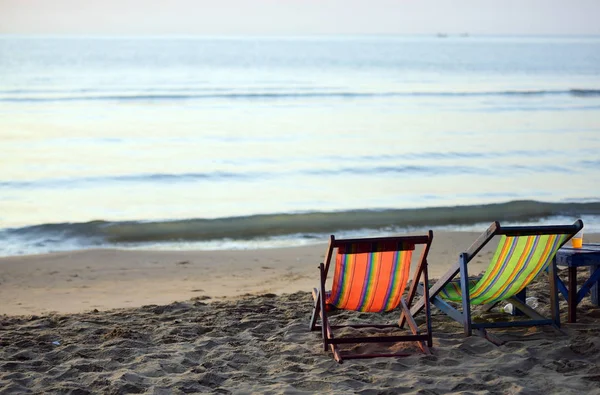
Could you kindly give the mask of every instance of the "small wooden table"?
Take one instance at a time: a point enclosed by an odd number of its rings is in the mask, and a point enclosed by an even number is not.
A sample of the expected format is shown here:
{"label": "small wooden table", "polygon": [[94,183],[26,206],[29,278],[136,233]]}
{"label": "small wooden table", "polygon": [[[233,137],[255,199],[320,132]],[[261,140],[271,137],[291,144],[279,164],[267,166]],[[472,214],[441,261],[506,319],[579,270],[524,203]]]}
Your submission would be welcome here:
{"label": "small wooden table", "polygon": [[[572,323],[576,322],[576,307],[587,293],[591,292],[591,300],[593,304],[599,305],[600,299],[600,244],[584,244],[580,249],[572,248],[569,243],[569,246],[566,245],[559,249],[555,257],[557,266],[566,266],[568,269],[568,288],[557,275],[557,283],[558,289],[568,302],[568,322]],[[580,289],[577,291],[577,267],[589,266],[589,277]]]}

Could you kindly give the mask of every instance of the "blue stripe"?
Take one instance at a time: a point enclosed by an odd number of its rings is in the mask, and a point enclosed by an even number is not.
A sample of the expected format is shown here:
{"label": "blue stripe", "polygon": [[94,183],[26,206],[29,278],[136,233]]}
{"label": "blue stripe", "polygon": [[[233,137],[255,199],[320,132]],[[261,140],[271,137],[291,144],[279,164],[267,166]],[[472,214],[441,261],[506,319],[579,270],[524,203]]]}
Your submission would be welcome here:
{"label": "blue stripe", "polygon": [[394,254],[393,259],[394,264],[392,268],[391,274],[392,276],[392,280],[388,286],[388,287],[384,301],[385,301],[380,312],[386,311],[389,301],[390,296],[393,289],[396,284],[398,265],[398,256],[399,252],[395,250]]}
{"label": "blue stripe", "polygon": [[374,253],[370,253],[368,259],[368,263],[367,270],[365,274],[366,280],[363,285],[360,301],[358,307],[357,305],[357,310],[359,311],[363,311],[364,306],[368,288],[373,265],[373,257]]}
{"label": "blue stripe", "polygon": [[[475,299],[480,298],[486,294],[495,284],[498,278],[500,278],[503,273],[506,269],[508,265],[511,260],[515,250],[518,243],[518,237],[511,237],[511,242],[512,244],[509,251],[506,256],[505,260],[501,268],[496,275],[494,280],[492,280],[480,295],[474,298]],[[473,290],[470,290],[470,296],[473,292]]]}
{"label": "blue stripe", "polygon": [[492,300],[487,301],[487,303],[491,303],[491,302],[503,300],[510,290],[513,284],[519,279],[522,274],[528,267],[532,259],[535,255],[537,248],[539,244],[539,240],[541,236],[536,236],[534,240],[530,255],[524,263],[520,270],[519,270],[517,274],[500,295]]}

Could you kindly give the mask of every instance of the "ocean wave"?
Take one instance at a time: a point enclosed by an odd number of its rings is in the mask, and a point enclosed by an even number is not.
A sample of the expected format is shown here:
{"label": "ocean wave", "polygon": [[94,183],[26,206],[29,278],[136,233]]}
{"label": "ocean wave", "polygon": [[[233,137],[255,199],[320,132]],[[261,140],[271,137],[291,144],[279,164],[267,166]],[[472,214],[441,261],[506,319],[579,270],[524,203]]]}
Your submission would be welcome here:
{"label": "ocean wave", "polygon": [[282,214],[269,214],[209,219],[194,219],[163,221],[105,221],[101,220],[82,223],[68,223],[46,224],[0,230],[0,234],[6,239],[17,238],[22,241],[29,239],[34,240],[38,243],[58,243],[70,240],[76,240],[83,245],[91,246],[107,244],[116,245],[131,243],[137,243],[185,241],[206,241],[224,239],[246,240],[291,235],[304,235],[308,238],[312,235],[364,229],[379,230],[448,227],[470,225],[495,221],[516,223],[541,220],[553,217],[563,217],[576,218],[587,215],[600,216],[600,201],[564,203],[553,203],[534,201],[512,201],[506,203],[445,207],[434,207],[411,209],[357,210],[335,212],[315,212]]}
{"label": "ocean wave", "polygon": [[131,94],[126,93],[118,94],[92,94],[84,95],[80,93],[85,91],[74,91],[69,95],[36,95],[26,91],[0,91],[0,102],[53,102],[76,101],[171,101],[219,99],[228,100],[272,100],[326,98],[346,98],[351,99],[389,97],[491,97],[496,96],[531,97],[565,95],[569,95],[583,98],[600,96],[600,89],[569,89],[567,90],[510,90],[506,91],[438,92],[419,91],[409,92],[364,92],[342,91],[309,91],[273,92],[228,92],[198,93],[194,92],[186,93],[177,93],[173,92],[157,93]]}
{"label": "ocean wave", "polygon": [[56,178],[51,178],[35,180],[14,181],[0,180],[0,187],[7,188],[41,188],[64,187],[66,186],[73,187],[106,183],[140,183],[147,182],[154,183],[161,182],[165,183],[197,181],[202,180],[234,180],[249,179],[258,177],[259,175],[251,173],[240,173],[216,171],[209,173],[189,173],[177,174],[163,173],[141,174],[130,174],[111,176]]}
{"label": "ocean wave", "polygon": [[[8,180],[0,180],[0,187],[13,189],[78,188],[104,184],[118,185],[124,183],[162,185],[196,182],[226,182],[230,181],[245,182],[257,180],[288,178],[294,176],[307,176],[334,177],[342,175],[359,176],[381,175],[385,174],[394,175],[416,176],[429,175],[433,176],[446,175],[466,174],[475,175],[508,174],[512,172],[553,173],[568,173],[572,171],[572,167],[556,165],[536,164],[511,164],[497,165],[492,168],[478,164],[471,165],[467,164],[448,166],[443,164],[431,164],[424,165],[394,164],[343,166],[334,169],[329,167],[286,169],[276,169],[266,168],[261,171],[219,171],[203,173],[190,172],[186,173],[148,173],[115,175],[49,178],[16,181]],[[452,158],[451,154],[441,154],[437,159],[442,160]],[[594,165],[595,161],[582,160],[581,165]],[[517,152],[515,156],[526,156]]]}

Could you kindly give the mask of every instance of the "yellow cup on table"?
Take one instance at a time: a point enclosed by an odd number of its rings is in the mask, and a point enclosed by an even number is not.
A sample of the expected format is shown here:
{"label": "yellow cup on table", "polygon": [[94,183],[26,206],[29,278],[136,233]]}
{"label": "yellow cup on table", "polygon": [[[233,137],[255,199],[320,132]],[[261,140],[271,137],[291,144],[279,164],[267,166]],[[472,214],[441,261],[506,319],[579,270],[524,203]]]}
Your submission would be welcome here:
{"label": "yellow cup on table", "polygon": [[583,240],[583,229],[571,238],[572,246],[574,248],[582,248]]}

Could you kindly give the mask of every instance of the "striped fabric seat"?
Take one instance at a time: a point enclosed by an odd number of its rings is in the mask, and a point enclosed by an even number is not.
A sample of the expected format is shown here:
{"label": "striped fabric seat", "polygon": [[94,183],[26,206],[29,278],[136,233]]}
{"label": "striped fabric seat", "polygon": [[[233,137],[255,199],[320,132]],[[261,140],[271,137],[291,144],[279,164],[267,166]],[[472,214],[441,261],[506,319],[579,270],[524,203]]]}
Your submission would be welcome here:
{"label": "striped fabric seat", "polygon": [[340,246],[338,250],[331,293],[326,300],[327,304],[341,309],[365,312],[380,312],[393,310],[397,307],[407,284],[414,246],[403,247],[408,249],[399,251],[398,243],[380,243],[375,246],[366,243]]}
{"label": "striped fabric seat", "polygon": [[[458,302],[462,301],[462,293],[461,288],[460,277],[449,282],[440,292],[441,297],[447,300]],[[469,289],[471,290],[478,282],[482,278],[469,278]]]}
{"label": "striped fabric seat", "polygon": [[[556,265],[552,262],[558,250],[584,226],[583,221],[579,219],[570,225],[542,225],[502,226],[496,220],[483,232],[468,249],[459,254],[457,262],[448,269],[432,287],[426,289],[429,295],[425,295],[411,307],[411,314],[416,314],[426,307],[427,299],[448,316],[463,325],[465,336],[471,336],[473,331],[496,344],[504,344],[503,340],[489,332],[488,329],[550,325],[558,329],[560,325]],[[550,315],[545,312],[537,311],[526,303],[526,289],[539,274],[548,268],[547,284],[548,282]],[[481,279],[473,279],[469,277],[469,263],[481,252],[484,247],[498,236],[498,247]],[[484,319],[473,320],[472,309],[473,305],[481,305],[479,310],[488,311],[501,301],[507,301],[515,307],[512,314],[520,318],[486,320]],[[468,289],[468,296],[464,291]]]}
{"label": "striped fabric seat", "polygon": [[[385,357],[396,357],[412,355],[401,349],[374,353],[354,347],[348,349],[347,345],[366,343],[395,343],[412,342],[426,354],[430,354],[432,345],[432,330],[429,301],[425,302],[424,321],[417,323],[410,309],[421,283],[424,288],[424,294],[428,295],[429,283],[428,279],[427,258],[433,238],[433,233],[430,229],[427,234],[415,235],[344,239],[337,239],[332,234],[323,261],[319,266],[320,281],[319,288],[314,288],[312,294],[314,303],[309,327],[311,331],[320,330],[325,351],[330,350],[335,360],[341,363],[343,359]],[[372,322],[367,313],[378,313],[395,310],[399,316],[392,322]],[[360,322],[346,320],[346,314],[330,316],[330,312],[337,309],[359,312]],[[335,266],[332,281],[331,291],[327,291],[328,274],[332,262]],[[369,332],[369,328],[388,329],[384,332],[378,333]],[[417,247],[421,252],[418,260],[412,255]],[[407,287],[409,274],[412,278],[408,292],[404,292]],[[334,334],[335,331],[343,329],[345,332]],[[387,315],[379,319],[389,320]],[[316,325],[320,318],[322,325]],[[337,322],[331,324],[332,319]]]}
{"label": "striped fabric seat", "polygon": [[[471,304],[479,305],[493,303],[512,297],[522,290],[540,273],[546,269],[559,248],[570,235],[552,234],[548,235],[501,237],[498,246],[490,264],[481,279],[469,279],[470,297]],[[463,299],[459,281],[455,280],[448,283],[440,292],[440,296],[447,300],[459,302]]]}

